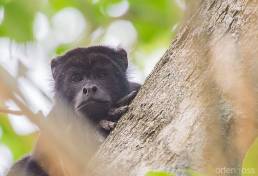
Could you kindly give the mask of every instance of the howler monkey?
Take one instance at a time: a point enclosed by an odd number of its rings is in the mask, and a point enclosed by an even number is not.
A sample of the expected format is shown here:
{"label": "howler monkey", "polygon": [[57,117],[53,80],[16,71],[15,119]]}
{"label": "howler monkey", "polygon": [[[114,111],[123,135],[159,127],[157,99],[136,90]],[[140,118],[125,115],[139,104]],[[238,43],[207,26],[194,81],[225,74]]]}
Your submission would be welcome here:
{"label": "howler monkey", "polygon": [[98,126],[104,131],[108,133],[113,127],[122,114],[126,112],[127,106],[136,94],[140,86],[139,84],[128,81],[126,73],[128,65],[127,52],[121,48],[116,50],[108,47],[100,46],[92,46],[94,47],[82,48],[78,48],[70,51],[64,55],[52,60],[51,67],[55,84],[56,99],[66,102],[76,113],[84,116],[90,119],[91,122]]}
{"label": "howler monkey", "polygon": [[[106,137],[115,126],[120,117],[127,111],[128,105],[138,92],[140,85],[136,83],[128,81],[127,76],[128,59],[126,51],[122,49],[115,49],[104,46],[93,46],[86,48],[80,48],[74,49],[52,60],[51,65],[51,69],[55,84],[55,103],[54,107],[60,103],[60,102],[66,104],[73,111],[75,116],[79,116],[88,120],[93,125],[96,130]],[[19,161],[13,166],[7,176],[29,175],[34,176],[49,176],[48,168],[42,169],[41,162],[34,159],[33,154]]]}

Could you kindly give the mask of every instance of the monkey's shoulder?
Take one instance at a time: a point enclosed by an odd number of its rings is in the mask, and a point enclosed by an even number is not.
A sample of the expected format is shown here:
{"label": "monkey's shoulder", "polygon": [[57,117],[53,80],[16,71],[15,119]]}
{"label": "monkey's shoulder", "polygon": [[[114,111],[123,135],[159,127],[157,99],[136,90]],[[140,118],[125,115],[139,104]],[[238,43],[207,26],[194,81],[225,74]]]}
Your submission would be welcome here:
{"label": "monkey's shoulder", "polygon": [[48,175],[42,168],[38,163],[36,160],[34,160],[31,156],[27,156],[23,158],[15,163],[10,170],[7,176],[28,176],[26,175],[35,176],[48,176]]}

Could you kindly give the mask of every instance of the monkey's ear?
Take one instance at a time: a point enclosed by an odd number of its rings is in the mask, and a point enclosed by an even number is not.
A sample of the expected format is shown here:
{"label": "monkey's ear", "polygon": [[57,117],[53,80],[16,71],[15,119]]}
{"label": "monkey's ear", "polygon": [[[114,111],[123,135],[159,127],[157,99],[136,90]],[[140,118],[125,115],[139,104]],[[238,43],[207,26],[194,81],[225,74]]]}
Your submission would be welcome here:
{"label": "monkey's ear", "polygon": [[55,80],[56,80],[57,74],[57,67],[59,64],[60,57],[57,57],[51,60],[51,67],[52,75],[54,79]]}
{"label": "monkey's ear", "polygon": [[117,52],[118,52],[122,59],[121,62],[122,60],[123,68],[126,70],[128,66],[128,62],[127,53],[123,48],[118,48]]}

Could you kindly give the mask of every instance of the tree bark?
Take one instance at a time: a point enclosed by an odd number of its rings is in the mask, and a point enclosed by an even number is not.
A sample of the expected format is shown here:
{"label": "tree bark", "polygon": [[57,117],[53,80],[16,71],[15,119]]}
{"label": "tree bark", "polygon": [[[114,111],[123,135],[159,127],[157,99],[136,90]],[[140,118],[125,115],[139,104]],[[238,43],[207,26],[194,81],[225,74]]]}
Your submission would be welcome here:
{"label": "tree bark", "polygon": [[[130,107],[129,111],[120,121],[115,129],[101,147],[94,159],[94,174],[99,175],[132,175],[142,175],[150,170],[161,170],[182,173],[187,167],[211,175],[225,175],[218,170],[224,167],[237,169],[241,167],[241,162],[246,151],[256,136],[256,119],[257,113],[255,109],[257,92],[257,68],[258,24],[258,6],[256,1],[240,0],[201,0],[192,14],[186,18],[173,42],[148,78]],[[240,173],[231,172],[232,176]]]}

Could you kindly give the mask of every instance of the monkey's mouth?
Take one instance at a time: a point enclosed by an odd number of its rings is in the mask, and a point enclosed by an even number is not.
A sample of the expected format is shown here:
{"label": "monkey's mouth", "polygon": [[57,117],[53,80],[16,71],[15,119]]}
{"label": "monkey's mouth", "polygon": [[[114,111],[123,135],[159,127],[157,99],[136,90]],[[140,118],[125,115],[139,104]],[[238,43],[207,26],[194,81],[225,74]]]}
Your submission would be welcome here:
{"label": "monkey's mouth", "polygon": [[98,121],[101,119],[107,116],[108,111],[110,108],[110,101],[96,100],[87,100],[82,102],[76,107],[76,111],[84,115],[93,121],[99,122]]}
{"label": "monkey's mouth", "polygon": [[100,105],[106,106],[110,103],[109,101],[94,99],[89,99],[91,100],[84,101],[79,104],[76,108],[78,110],[82,110],[88,107],[94,106],[98,107]]}

